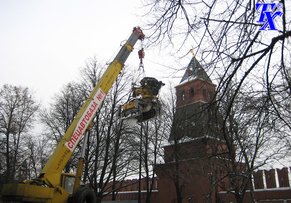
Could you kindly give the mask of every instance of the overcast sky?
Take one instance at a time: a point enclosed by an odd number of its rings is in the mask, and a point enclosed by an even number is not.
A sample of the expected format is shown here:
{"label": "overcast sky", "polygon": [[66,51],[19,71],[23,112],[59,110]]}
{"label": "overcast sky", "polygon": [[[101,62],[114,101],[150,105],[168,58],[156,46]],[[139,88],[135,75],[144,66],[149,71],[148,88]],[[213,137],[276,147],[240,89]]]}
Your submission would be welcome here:
{"label": "overcast sky", "polygon": [[[85,65],[85,61],[90,57],[95,56],[104,63],[112,60],[119,49],[122,41],[127,39],[131,33],[134,26],[138,25],[142,26],[142,17],[140,1],[132,0],[117,1],[113,0],[100,1],[94,0],[22,0],[0,0],[0,85],[7,84],[27,86],[35,93],[36,98],[44,104],[50,102],[52,97],[67,83],[71,81],[77,81],[81,67]],[[145,65],[147,76],[157,75],[163,71],[156,67],[148,61]],[[138,60],[137,53],[133,52],[127,61],[127,65],[134,65],[138,66]],[[158,53],[146,53],[146,58]],[[138,50],[139,46],[137,43],[136,47]],[[156,63],[160,63],[157,58]],[[149,61],[155,61],[154,58]]]}

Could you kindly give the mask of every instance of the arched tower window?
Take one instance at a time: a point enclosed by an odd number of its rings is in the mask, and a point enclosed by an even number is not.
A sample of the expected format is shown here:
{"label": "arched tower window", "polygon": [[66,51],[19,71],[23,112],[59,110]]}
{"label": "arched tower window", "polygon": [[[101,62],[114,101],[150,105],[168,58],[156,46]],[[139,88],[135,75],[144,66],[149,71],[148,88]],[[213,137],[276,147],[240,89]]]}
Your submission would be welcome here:
{"label": "arched tower window", "polygon": [[189,91],[189,94],[192,98],[194,96],[195,92],[194,93],[194,88],[192,86]]}
{"label": "arched tower window", "polygon": [[181,94],[181,98],[183,102],[185,99],[185,91],[182,91]]}

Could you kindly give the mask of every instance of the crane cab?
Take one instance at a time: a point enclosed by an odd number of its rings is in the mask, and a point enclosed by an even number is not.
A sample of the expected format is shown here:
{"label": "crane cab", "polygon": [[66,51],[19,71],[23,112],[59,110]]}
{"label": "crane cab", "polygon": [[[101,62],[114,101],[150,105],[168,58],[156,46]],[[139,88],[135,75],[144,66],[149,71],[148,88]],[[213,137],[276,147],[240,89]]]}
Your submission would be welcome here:
{"label": "crane cab", "polygon": [[63,173],[61,176],[61,187],[65,189],[64,190],[70,194],[70,195],[73,194],[73,190],[76,176],[73,174],[67,173]]}

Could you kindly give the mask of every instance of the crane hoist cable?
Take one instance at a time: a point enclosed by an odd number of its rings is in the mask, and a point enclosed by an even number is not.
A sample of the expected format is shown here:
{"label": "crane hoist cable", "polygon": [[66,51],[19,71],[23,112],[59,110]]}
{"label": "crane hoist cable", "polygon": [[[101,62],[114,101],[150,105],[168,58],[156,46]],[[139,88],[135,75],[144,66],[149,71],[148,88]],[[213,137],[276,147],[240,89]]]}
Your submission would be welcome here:
{"label": "crane hoist cable", "polygon": [[144,67],[143,60],[145,55],[143,41],[142,39],[140,43],[141,43],[141,48],[138,52],[138,56],[140,60],[139,66],[139,70],[140,68],[144,73]]}
{"label": "crane hoist cable", "polygon": [[[131,93],[127,102],[121,105],[119,111],[119,116],[123,119],[128,119],[133,118],[137,120],[137,122],[142,122],[152,118],[159,114],[161,107],[161,103],[159,102],[158,95],[160,88],[165,84],[152,77],[148,77],[144,76],[140,81],[139,84],[134,83],[132,84]],[[141,47],[138,52],[138,56],[140,61],[138,71],[141,71],[143,76],[145,73],[143,61],[145,55],[144,48],[141,40]]]}

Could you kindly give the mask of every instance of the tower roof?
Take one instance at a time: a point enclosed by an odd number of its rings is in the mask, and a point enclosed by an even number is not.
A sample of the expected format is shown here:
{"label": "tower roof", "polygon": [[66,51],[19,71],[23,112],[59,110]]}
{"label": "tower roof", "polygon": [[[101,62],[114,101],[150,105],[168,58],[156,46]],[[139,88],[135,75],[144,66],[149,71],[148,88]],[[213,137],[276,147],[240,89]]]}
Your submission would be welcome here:
{"label": "tower roof", "polygon": [[190,62],[186,69],[186,70],[180,82],[180,84],[196,79],[198,79],[210,82],[211,84],[212,82],[211,80],[205,71],[195,57],[193,57]]}

